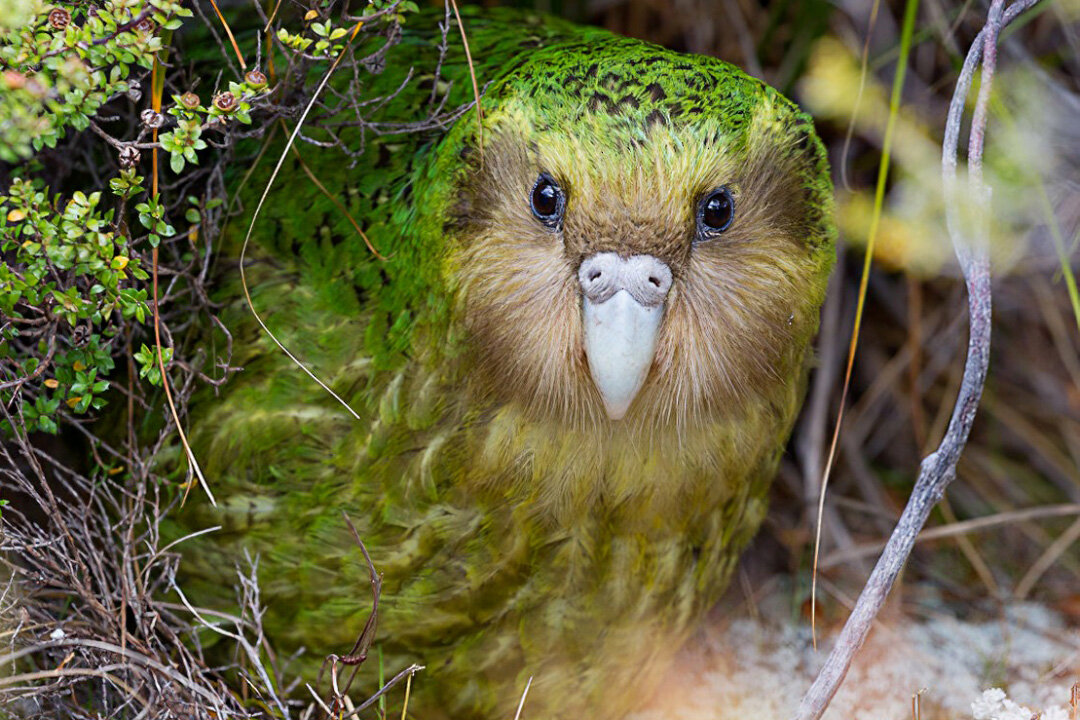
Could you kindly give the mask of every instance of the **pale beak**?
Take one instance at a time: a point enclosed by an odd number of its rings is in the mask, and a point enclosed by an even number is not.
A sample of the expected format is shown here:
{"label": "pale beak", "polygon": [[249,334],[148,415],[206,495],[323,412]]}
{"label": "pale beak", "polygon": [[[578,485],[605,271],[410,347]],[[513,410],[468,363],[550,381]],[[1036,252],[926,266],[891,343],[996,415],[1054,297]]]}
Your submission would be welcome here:
{"label": "pale beak", "polygon": [[672,282],[671,270],[666,264],[651,255],[637,255],[624,259],[615,253],[607,252],[590,256],[580,266],[578,275],[583,297],[584,344],[591,375],[602,397],[607,414],[611,420],[622,419],[644,383],[654,358],[659,328],[664,314],[664,303]]}

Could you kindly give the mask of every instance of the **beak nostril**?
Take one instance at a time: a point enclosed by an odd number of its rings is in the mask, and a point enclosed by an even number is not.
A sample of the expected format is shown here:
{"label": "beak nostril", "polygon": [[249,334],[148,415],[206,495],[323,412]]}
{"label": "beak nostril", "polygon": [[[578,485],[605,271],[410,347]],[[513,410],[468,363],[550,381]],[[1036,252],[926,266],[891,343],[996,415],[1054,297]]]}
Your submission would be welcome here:
{"label": "beak nostril", "polygon": [[651,307],[663,303],[672,285],[673,277],[669,266],[659,259],[649,255],[635,255],[625,259],[613,252],[596,254],[583,260],[578,267],[576,275],[579,291],[594,302],[603,302],[624,290],[639,303]]}

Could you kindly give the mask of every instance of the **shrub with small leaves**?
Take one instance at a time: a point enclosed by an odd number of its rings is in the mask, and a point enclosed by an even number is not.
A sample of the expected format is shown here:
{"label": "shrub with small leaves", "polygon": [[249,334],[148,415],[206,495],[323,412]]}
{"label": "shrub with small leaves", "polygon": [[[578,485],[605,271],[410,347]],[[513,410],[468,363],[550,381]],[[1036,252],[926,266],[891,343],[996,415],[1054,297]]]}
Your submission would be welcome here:
{"label": "shrub with small leaves", "polygon": [[182,18],[192,16],[191,10],[172,0],[134,0],[130,2],[110,2],[89,12],[90,5],[72,3],[46,9],[40,3],[25,3],[18,0],[0,0],[0,64],[3,74],[0,96],[0,161],[15,162],[44,147],[53,147],[70,130],[85,130],[100,107],[111,98],[130,92],[129,77],[135,68],[150,68],[155,53],[162,48],[162,37],[149,30],[148,21],[167,32],[180,27]]}
{"label": "shrub with small leaves", "polygon": [[[1,497],[17,490],[21,501],[3,517],[7,551],[23,568],[16,605],[0,603],[0,618],[17,606],[20,630],[6,640],[30,673],[19,683],[19,702],[55,717],[122,714],[131,706],[131,687],[144,696],[138,711],[150,720],[173,718],[178,708],[197,707],[223,716],[246,715],[250,687],[259,698],[274,697],[283,680],[247,682],[238,693],[188,645],[173,611],[159,612],[160,595],[176,572],[156,525],[188,485],[175,486],[174,432],[198,388],[225,382],[239,368],[232,366],[232,337],[215,304],[212,282],[230,266],[219,261],[220,229],[240,204],[229,199],[247,162],[257,162],[284,125],[293,127],[311,99],[311,78],[340,63],[339,87],[321,97],[296,142],[336,147],[353,156],[361,152],[369,118],[392,97],[363,91],[401,35],[399,25],[416,4],[394,0],[367,2],[361,24],[346,7],[306,0],[276,11],[270,36],[257,10],[236,4],[185,22],[195,5],[185,0],[0,0],[0,452],[41,459],[44,470],[0,462]],[[64,659],[54,641],[76,617],[79,636],[104,648]],[[118,666],[113,648],[126,643],[156,662]],[[72,663],[61,684],[35,671]],[[47,525],[23,513],[24,498],[36,503]],[[361,122],[360,131],[330,122],[346,113]],[[66,487],[61,503],[47,502],[41,490]],[[444,111],[433,99],[431,126],[444,127]],[[274,718],[285,704],[276,700],[259,708]],[[256,643],[252,661],[262,663],[264,646]],[[64,431],[62,444],[39,436]],[[180,683],[175,667],[189,669]],[[134,588],[121,580],[137,576]]]}
{"label": "shrub with small leaves", "polygon": [[[200,155],[212,152],[219,162],[234,124],[250,124],[253,105],[272,90],[265,74],[253,68],[218,92],[206,107],[191,90],[161,99],[162,78],[150,77],[156,59],[171,50],[172,35],[192,13],[182,0],[107,0],[91,3],[69,0],[50,5],[36,0],[0,0],[0,307],[0,401],[13,410],[28,431],[56,432],[61,414],[80,415],[102,407],[117,357],[131,352],[133,338],[148,336],[153,316],[150,293],[151,252],[168,245],[160,260],[176,291],[205,298],[205,291],[183,289],[202,280],[191,269],[190,243],[221,220],[219,190],[186,175],[186,168],[200,169]],[[171,192],[158,194],[150,177],[162,152],[174,174],[181,175]],[[44,159],[51,153],[54,158],[84,157],[77,167],[84,182],[46,169],[58,165]],[[211,128],[223,134],[212,151],[205,135]],[[162,383],[157,369],[139,373],[153,385]],[[180,214],[190,225],[178,229]],[[169,363],[172,349],[162,351]]]}
{"label": "shrub with small leaves", "polygon": [[[370,0],[362,22],[317,5],[280,14],[265,62],[261,41],[247,49],[260,58],[258,65],[226,58],[204,60],[206,73],[195,70],[172,35],[194,14],[185,0],[0,0],[0,293],[0,400],[28,430],[55,432],[63,415],[80,415],[102,407],[114,365],[128,369],[128,381],[162,384],[156,355],[189,373],[198,372],[191,360],[173,349],[173,328],[190,326],[193,314],[208,320],[213,311],[204,284],[213,255],[210,245],[226,214],[224,168],[237,137],[262,137],[279,118],[291,122],[308,96],[299,91],[315,69],[363,46],[368,56],[351,59],[373,74],[416,3],[405,0]],[[166,310],[154,311],[152,273],[169,278],[160,285]],[[335,130],[314,129],[318,142],[346,146]],[[326,108],[318,114],[329,118],[338,112]],[[212,87],[200,83],[204,77],[215,77]],[[252,116],[261,109],[260,126]]]}
{"label": "shrub with small leaves", "polygon": [[199,96],[189,91],[172,97],[174,104],[167,112],[176,119],[176,129],[162,134],[159,138],[162,148],[170,154],[170,166],[174,173],[182,172],[186,163],[198,164],[198,151],[206,149],[207,143],[201,137],[204,131],[213,128],[219,128],[232,119],[242,124],[251,124],[252,102],[267,94],[267,78],[261,71],[251,71],[246,74],[243,82],[229,82],[227,90],[215,95],[209,107],[203,105]]}
{"label": "shrub with small leaves", "polygon": [[159,138],[163,149],[170,154],[170,166],[174,173],[180,173],[183,169],[186,161],[193,164],[199,163],[196,151],[207,148],[206,142],[201,139],[202,128],[198,120],[178,119],[176,130],[164,133]]}
{"label": "shrub with small leaves", "polygon": [[[160,386],[162,381],[160,371],[158,364],[157,349],[151,349],[144,343],[138,352],[134,353],[134,359],[139,365],[139,376],[148,380],[152,385]],[[167,365],[171,361],[173,352],[172,348],[161,348],[162,362]]]}
{"label": "shrub with small leaves", "polygon": [[[14,394],[22,392],[25,406],[23,413],[29,430],[56,431],[53,416],[62,401],[77,415],[102,406],[101,394],[109,387],[105,378],[113,368],[112,345],[119,331],[112,317],[134,318],[143,323],[147,316],[146,291],[136,285],[149,277],[139,258],[132,257],[129,242],[114,230],[114,209],[103,210],[103,193],[76,191],[68,201],[49,195],[40,182],[15,179],[0,200],[0,248],[6,260],[0,266],[0,313],[6,319],[0,331],[1,402],[9,402]],[[132,175],[129,183],[136,187],[140,179]]]}

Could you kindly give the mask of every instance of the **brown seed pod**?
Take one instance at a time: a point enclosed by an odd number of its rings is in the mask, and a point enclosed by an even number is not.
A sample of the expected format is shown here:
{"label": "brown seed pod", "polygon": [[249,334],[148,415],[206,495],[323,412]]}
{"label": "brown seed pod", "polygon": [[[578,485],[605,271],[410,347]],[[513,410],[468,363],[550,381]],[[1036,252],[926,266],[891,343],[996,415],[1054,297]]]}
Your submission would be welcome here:
{"label": "brown seed pod", "polygon": [[126,169],[134,167],[140,161],[140,153],[138,149],[132,145],[126,145],[121,148],[119,155],[119,163],[121,167]]}
{"label": "brown seed pod", "polygon": [[48,15],[48,22],[55,30],[63,30],[71,23],[71,16],[69,10],[62,8],[53,8]]}
{"label": "brown seed pod", "polygon": [[154,22],[148,17],[144,17],[134,24],[132,27],[135,31],[147,34],[152,33],[155,28]]}
{"label": "brown seed pod", "polygon": [[245,74],[244,78],[247,83],[255,89],[261,89],[266,87],[268,81],[266,76],[261,70],[253,69]]}
{"label": "brown seed pod", "polygon": [[195,94],[189,91],[182,94],[179,99],[181,104],[185,109],[194,110],[200,106],[200,98]]}
{"label": "brown seed pod", "polygon": [[161,128],[164,119],[161,113],[156,112],[152,109],[149,108],[142,111],[140,115],[140,119],[145,126],[150,129]]}
{"label": "brown seed pod", "polygon": [[230,92],[226,91],[221,93],[214,97],[213,102],[214,105],[219,111],[227,113],[234,111],[237,107],[238,104],[235,96]]}

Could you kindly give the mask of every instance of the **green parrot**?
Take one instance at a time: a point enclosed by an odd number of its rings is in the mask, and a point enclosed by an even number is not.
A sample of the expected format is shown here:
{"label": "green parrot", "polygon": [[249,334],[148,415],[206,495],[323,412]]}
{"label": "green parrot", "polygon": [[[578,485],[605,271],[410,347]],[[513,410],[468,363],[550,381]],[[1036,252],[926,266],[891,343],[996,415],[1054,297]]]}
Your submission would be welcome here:
{"label": "green parrot", "polygon": [[253,304],[273,333],[360,416],[355,418],[288,359],[259,327],[242,298],[235,265],[227,263],[219,287],[241,374],[194,404],[191,444],[218,499],[217,508],[194,496],[181,519],[185,531],[218,524],[222,530],[184,542],[183,589],[199,604],[234,604],[235,569],[246,553],[257,557],[266,632],[281,651],[304,647],[311,676],[327,653],[347,654],[363,628],[372,604],[368,567],[342,516],[350,517],[384,580],[375,643],[389,672],[416,661],[427,668],[413,681],[410,714],[418,718],[511,718],[529,678],[528,718],[618,718],[646,700],[674,655],[722,592],[739,554],[766,514],[766,493],[800,406],[818,314],[835,254],[832,193],[826,156],[809,117],[771,87],[718,59],[681,54],[639,41],[533,14],[489,11],[465,14],[482,102],[444,127],[394,132],[428,116],[437,101],[450,109],[471,100],[472,88],[462,49],[452,47],[434,78],[442,35],[422,14],[389,53],[371,93],[400,91],[376,111],[358,159],[300,146],[307,165],[362,226],[382,258],[371,253],[343,213],[288,162],[257,223],[246,269]]}

